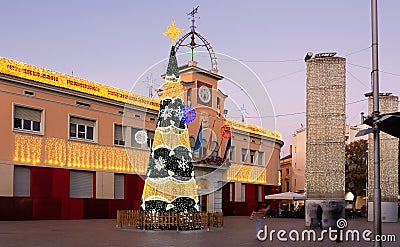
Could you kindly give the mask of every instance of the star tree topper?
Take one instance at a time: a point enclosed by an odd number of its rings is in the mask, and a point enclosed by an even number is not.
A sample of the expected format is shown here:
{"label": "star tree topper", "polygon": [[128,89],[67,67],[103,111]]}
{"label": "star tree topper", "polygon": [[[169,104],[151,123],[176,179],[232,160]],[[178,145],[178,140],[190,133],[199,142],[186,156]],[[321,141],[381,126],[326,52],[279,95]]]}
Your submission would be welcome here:
{"label": "star tree topper", "polygon": [[166,36],[169,36],[171,39],[172,45],[174,45],[176,39],[180,34],[184,32],[184,30],[182,29],[177,28],[174,20],[172,20],[172,22],[170,26],[168,27],[167,31],[166,31],[162,33]]}

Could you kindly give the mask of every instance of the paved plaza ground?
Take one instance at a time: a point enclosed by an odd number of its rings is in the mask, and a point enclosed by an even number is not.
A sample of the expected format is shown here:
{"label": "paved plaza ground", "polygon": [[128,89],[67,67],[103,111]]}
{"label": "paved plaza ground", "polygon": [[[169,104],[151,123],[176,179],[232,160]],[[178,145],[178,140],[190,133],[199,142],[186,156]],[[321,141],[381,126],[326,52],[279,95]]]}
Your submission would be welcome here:
{"label": "paved plaza ground", "polygon": [[[57,220],[51,221],[0,221],[0,247],[17,246],[57,247],[104,246],[186,246],[184,247],[197,246],[209,247],[216,246],[322,246],[326,247],[331,246],[373,246],[373,243],[369,243],[362,240],[359,242],[346,242],[338,243],[329,240],[328,235],[323,242],[294,241],[282,242],[278,241],[275,233],[273,242],[267,240],[263,242],[256,239],[255,235],[256,229],[256,223],[247,217],[230,217],[224,217],[224,228],[213,228],[209,231],[144,231],[131,228],[125,229],[116,228],[115,220],[69,220],[61,221]],[[301,231],[310,229],[304,226],[304,219],[278,218],[269,218],[264,221],[268,227],[268,231],[285,229],[288,233],[291,230]],[[395,234],[397,239],[397,243],[384,243],[383,246],[399,246],[400,238],[400,223],[383,223],[383,234]],[[368,222],[364,219],[354,219],[348,221],[348,227],[344,229],[358,230],[373,229],[372,223]],[[320,235],[320,230],[315,229],[316,233]]]}

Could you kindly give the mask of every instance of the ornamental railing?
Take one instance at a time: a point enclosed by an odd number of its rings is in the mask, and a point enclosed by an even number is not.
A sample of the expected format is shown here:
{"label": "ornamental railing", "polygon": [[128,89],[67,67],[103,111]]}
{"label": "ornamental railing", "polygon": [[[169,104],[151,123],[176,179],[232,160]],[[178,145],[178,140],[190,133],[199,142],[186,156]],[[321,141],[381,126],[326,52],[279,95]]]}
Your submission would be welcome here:
{"label": "ornamental railing", "polygon": [[213,227],[223,227],[223,213],[219,212],[186,213],[169,213],[153,212],[155,213],[147,212],[142,212],[138,210],[118,210],[117,213],[116,226],[120,228],[134,227],[138,229],[149,230],[154,230],[158,229],[163,230],[197,230],[204,229],[208,230]]}
{"label": "ornamental railing", "polygon": [[229,160],[227,159],[223,159],[222,157],[216,156],[217,157],[212,156],[210,157],[200,158],[194,159],[193,163],[195,165],[193,166],[201,167],[206,166],[216,168],[224,169],[224,170],[228,169],[230,165],[231,165]]}

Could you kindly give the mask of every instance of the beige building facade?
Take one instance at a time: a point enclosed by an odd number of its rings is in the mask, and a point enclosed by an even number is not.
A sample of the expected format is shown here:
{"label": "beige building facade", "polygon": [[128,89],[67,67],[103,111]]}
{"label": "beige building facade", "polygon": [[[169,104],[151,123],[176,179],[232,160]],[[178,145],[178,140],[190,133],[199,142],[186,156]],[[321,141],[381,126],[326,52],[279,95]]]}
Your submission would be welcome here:
{"label": "beige building facade", "polygon": [[282,158],[281,159],[280,163],[281,171],[281,192],[289,192],[293,191],[294,188],[294,184],[292,183],[293,179],[292,180],[293,174],[292,155],[290,150],[290,154]]}
{"label": "beige building facade", "polygon": [[305,192],[305,171],[306,149],[306,131],[303,127],[303,129],[297,130],[292,136],[292,157],[293,173],[292,177],[293,191],[296,192],[301,193]]}
{"label": "beige building facade", "polygon": [[[307,129],[303,128],[296,131],[292,136],[292,162],[293,170],[291,182],[292,186],[294,192],[298,192],[300,193],[305,191],[305,165],[306,153],[305,149],[306,143],[306,139],[305,135]],[[367,136],[356,137],[356,135],[359,131],[363,129],[368,128],[368,126],[362,124],[356,126],[346,125],[345,140],[346,146],[352,142],[363,139],[364,140],[368,140]]]}
{"label": "beige building facade", "polygon": [[[131,93],[112,87],[0,57],[0,98],[2,105],[0,109],[2,127],[0,137],[5,144],[0,153],[0,212],[0,219],[12,220],[19,219],[59,219],[114,218],[117,209],[138,209],[158,115],[159,100]],[[203,211],[223,211],[227,214],[246,215],[265,194],[271,193],[271,187],[279,187],[279,153],[283,143],[278,132],[223,118],[222,113],[226,96],[218,88],[218,81],[224,77],[192,65],[179,67],[185,93],[183,99],[195,108],[199,117],[189,125],[190,144],[193,148],[199,128],[201,119],[209,121],[208,126],[204,122],[202,150],[196,159],[195,171]],[[222,137],[221,129],[225,124],[233,130],[232,147],[227,153],[229,161],[223,160],[228,140]],[[199,95],[199,87],[207,87],[210,95]]]}

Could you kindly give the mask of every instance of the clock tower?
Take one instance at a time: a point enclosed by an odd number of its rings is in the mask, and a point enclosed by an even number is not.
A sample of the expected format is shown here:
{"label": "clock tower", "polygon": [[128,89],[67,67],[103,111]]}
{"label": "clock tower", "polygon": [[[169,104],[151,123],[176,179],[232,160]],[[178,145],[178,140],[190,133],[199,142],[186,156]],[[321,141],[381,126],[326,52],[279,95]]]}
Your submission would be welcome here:
{"label": "clock tower", "polygon": [[[187,124],[189,139],[189,143],[192,153],[194,172],[199,199],[200,212],[223,212],[229,215],[248,215],[256,203],[264,201],[263,195],[277,190],[280,181],[279,172],[279,154],[283,143],[279,133],[262,127],[225,118],[225,101],[228,97],[219,88],[219,82],[225,78],[218,73],[216,56],[210,43],[199,33],[195,29],[194,21],[197,8],[188,14],[192,17],[191,30],[182,36],[175,44],[175,52],[179,55],[178,50],[185,46],[191,49],[191,59],[180,61],[182,66],[178,67],[177,72],[180,76],[183,92],[181,97],[185,106],[191,106],[196,112],[194,121]],[[195,49],[201,47],[207,49],[211,64],[211,68],[206,69],[195,61]],[[200,61],[203,66],[202,57],[196,57]],[[246,196],[246,192],[247,192],[254,196]],[[244,202],[247,208],[243,208]]]}
{"label": "clock tower", "polygon": [[[200,200],[201,211],[205,211],[222,212],[222,191],[218,189],[222,187],[223,174],[229,167],[229,161],[223,158],[229,139],[222,136],[221,131],[227,122],[224,116],[224,102],[227,96],[218,89],[218,82],[225,77],[218,74],[217,63],[216,57],[212,47],[208,41],[200,34],[196,32],[194,23],[197,7],[189,14],[192,18],[192,25],[190,31],[182,36],[175,44],[175,49],[176,53],[181,47],[190,47],[192,56],[190,60],[184,65],[179,68],[179,73],[183,90],[183,98],[185,105],[189,105],[194,108],[196,112],[196,119],[188,125],[190,147],[191,145],[192,151],[199,136],[199,130],[202,130],[200,150],[193,152],[193,162]],[[194,53],[194,49],[200,47],[205,47],[209,54],[211,61],[211,69],[207,69],[201,68],[195,60]],[[186,40],[191,40],[186,45]]]}
{"label": "clock tower", "polygon": [[[194,61],[190,61],[188,64],[179,68],[184,92],[184,99],[187,105],[191,106],[195,109],[198,116],[194,122],[189,125],[189,132],[195,139],[201,123],[202,123],[203,133],[203,138],[205,141],[202,145],[209,149],[211,144],[215,149],[208,150],[208,157],[212,152],[214,157],[222,157],[224,149],[220,149],[221,141],[226,145],[227,140],[223,140],[220,131],[219,131],[225,123],[225,119],[223,114],[224,110],[224,101],[228,96],[218,89],[218,81],[223,79],[223,76],[219,75],[198,67]],[[201,150],[199,156],[205,156],[204,150]],[[209,141],[214,142],[210,144]]]}

